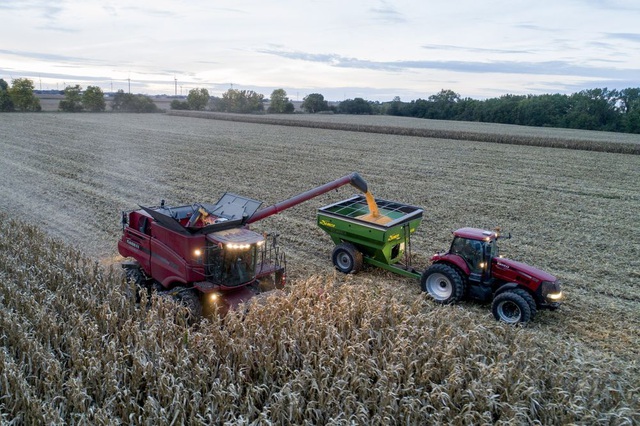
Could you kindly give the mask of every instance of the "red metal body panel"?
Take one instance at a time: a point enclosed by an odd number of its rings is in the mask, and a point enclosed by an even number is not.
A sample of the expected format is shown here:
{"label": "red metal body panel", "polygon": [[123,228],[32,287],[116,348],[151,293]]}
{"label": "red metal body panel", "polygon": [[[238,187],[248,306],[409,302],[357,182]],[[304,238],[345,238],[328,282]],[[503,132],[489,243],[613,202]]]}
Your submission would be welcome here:
{"label": "red metal body panel", "polygon": [[465,275],[469,275],[470,271],[469,267],[466,262],[461,256],[454,254],[448,253],[443,254],[437,254],[431,257],[431,263],[447,263],[451,264],[455,266],[462,271]]}
{"label": "red metal body panel", "polygon": [[556,277],[546,272],[526,264],[509,259],[503,258],[494,258],[492,261],[492,276],[502,281],[519,283],[529,288],[533,291],[536,291],[542,281],[556,282]]}
{"label": "red metal body panel", "polygon": [[363,192],[367,192],[367,183],[356,173],[351,174],[305,192],[261,210],[255,213],[247,222],[248,224],[258,221],[301,203],[347,184],[351,184],[359,189]]}

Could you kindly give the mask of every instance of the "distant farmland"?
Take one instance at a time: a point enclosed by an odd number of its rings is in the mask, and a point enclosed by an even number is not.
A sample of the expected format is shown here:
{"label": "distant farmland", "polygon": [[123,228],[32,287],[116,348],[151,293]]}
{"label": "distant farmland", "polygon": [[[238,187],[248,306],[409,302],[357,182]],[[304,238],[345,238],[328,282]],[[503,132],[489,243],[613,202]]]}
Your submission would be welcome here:
{"label": "distant farmland", "polygon": [[[637,424],[640,420],[640,366],[640,287],[639,156],[626,154],[465,140],[204,119],[164,114],[46,114],[0,114],[0,367],[0,423],[111,423],[268,424],[434,424]],[[331,241],[314,223],[317,207],[351,196],[353,188],[331,192],[256,224],[256,230],[277,231],[288,255],[289,296],[274,300],[245,318],[231,317],[224,327],[215,321],[190,329],[176,319],[177,306],[158,300],[149,311],[133,307],[116,269],[120,211],[165,200],[171,204],[214,201],[227,190],[263,201],[266,206],[356,170],[360,172],[376,196],[424,207],[425,219],[412,241],[415,267],[426,267],[431,253],[447,248],[451,230],[462,226],[501,227],[514,235],[501,246],[507,255],[547,270],[561,279],[568,298],[560,311],[539,313],[531,327],[513,328],[495,322],[488,307],[470,302],[439,308],[420,292],[418,282],[372,269],[350,276],[336,275],[330,263]],[[621,135],[616,143],[609,134],[464,123],[396,120],[391,117],[302,117],[306,120],[402,128],[417,127],[519,138],[563,138],[583,143],[639,145],[639,135]]]}

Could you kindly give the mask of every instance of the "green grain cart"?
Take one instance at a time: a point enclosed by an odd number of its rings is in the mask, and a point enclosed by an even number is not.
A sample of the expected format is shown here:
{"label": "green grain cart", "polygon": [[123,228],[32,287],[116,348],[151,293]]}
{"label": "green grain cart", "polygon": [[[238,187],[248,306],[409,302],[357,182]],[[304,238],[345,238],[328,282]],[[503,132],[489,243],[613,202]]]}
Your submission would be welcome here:
{"label": "green grain cart", "polygon": [[409,277],[420,279],[421,273],[410,266],[411,253],[410,238],[422,221],[423,210],[417,207],[386,200],[376,199],[380,215],[383,220],[372,220],[366,198],[360,194],[349,199],[320,208],[317,215],[318,226],[328,233],[335,245],[332,255],[332,260],[337,269],[344,273],[357,273],[365,262],[372,265]]}

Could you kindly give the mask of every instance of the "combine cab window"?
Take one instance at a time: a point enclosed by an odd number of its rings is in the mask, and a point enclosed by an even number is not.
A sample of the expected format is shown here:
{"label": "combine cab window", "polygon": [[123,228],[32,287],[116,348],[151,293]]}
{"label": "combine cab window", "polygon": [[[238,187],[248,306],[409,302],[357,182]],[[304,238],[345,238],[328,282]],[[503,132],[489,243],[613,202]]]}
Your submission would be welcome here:
{"label": "combine cab window", "polygon": [[247,283],[255,278],[256,268],[256,246],[252,245],[248,248],[221,248],[217,246],[211,247],[208,252],[206,268],[207,279],[216,284],[228,287],[235,287]]}

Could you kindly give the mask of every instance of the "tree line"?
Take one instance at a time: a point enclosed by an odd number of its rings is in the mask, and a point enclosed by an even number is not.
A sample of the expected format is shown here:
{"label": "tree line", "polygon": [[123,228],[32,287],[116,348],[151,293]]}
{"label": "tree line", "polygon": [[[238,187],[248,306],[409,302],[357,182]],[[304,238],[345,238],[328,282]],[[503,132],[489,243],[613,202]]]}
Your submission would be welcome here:
{"label": "tree line", "polygon": [[[587,89],[573,94],[513,95],[509,94],[496,98],[481,100],[466,98],[451,90],[443,90],[426,98],[403,102],[398,96],[389,102],[368,101],[362,98],[348,99],[333,105],[329,105],[321,93],[313,93],[304,97],[301,108],[305,113],[376,114],[444,120],[471,121],[534,126],[556,127],[634,133],[640,133],[640,88],[629,88],[621,90],[610,90],[606,88]],[[190,89],[185,101],[174,99],[170,105],[171,109],[182,110],[205,110],[236,113],[264,113],[266,100],[263,95],[250,90],[229,89],[219,97],[211,96],[206,88]],[[0,78],[0,112],[15,111],[41,111],[39,100],[35,95],[33,82],[28,79],[14,79],[11,87]],[[58,110],[70,112],[91,111],[105,111],[106,104],[102,90],[95,86],[88,86],[85,91],[78,85],[65,87]],[[158,112],[158,108],[150,97],[143,95],[134,95],[120,90],[114,96],[111,103],[111,110],[122,112]],[[294,113],[295,108],[284,89],[276,89],[271,94],[266,113]]]}

